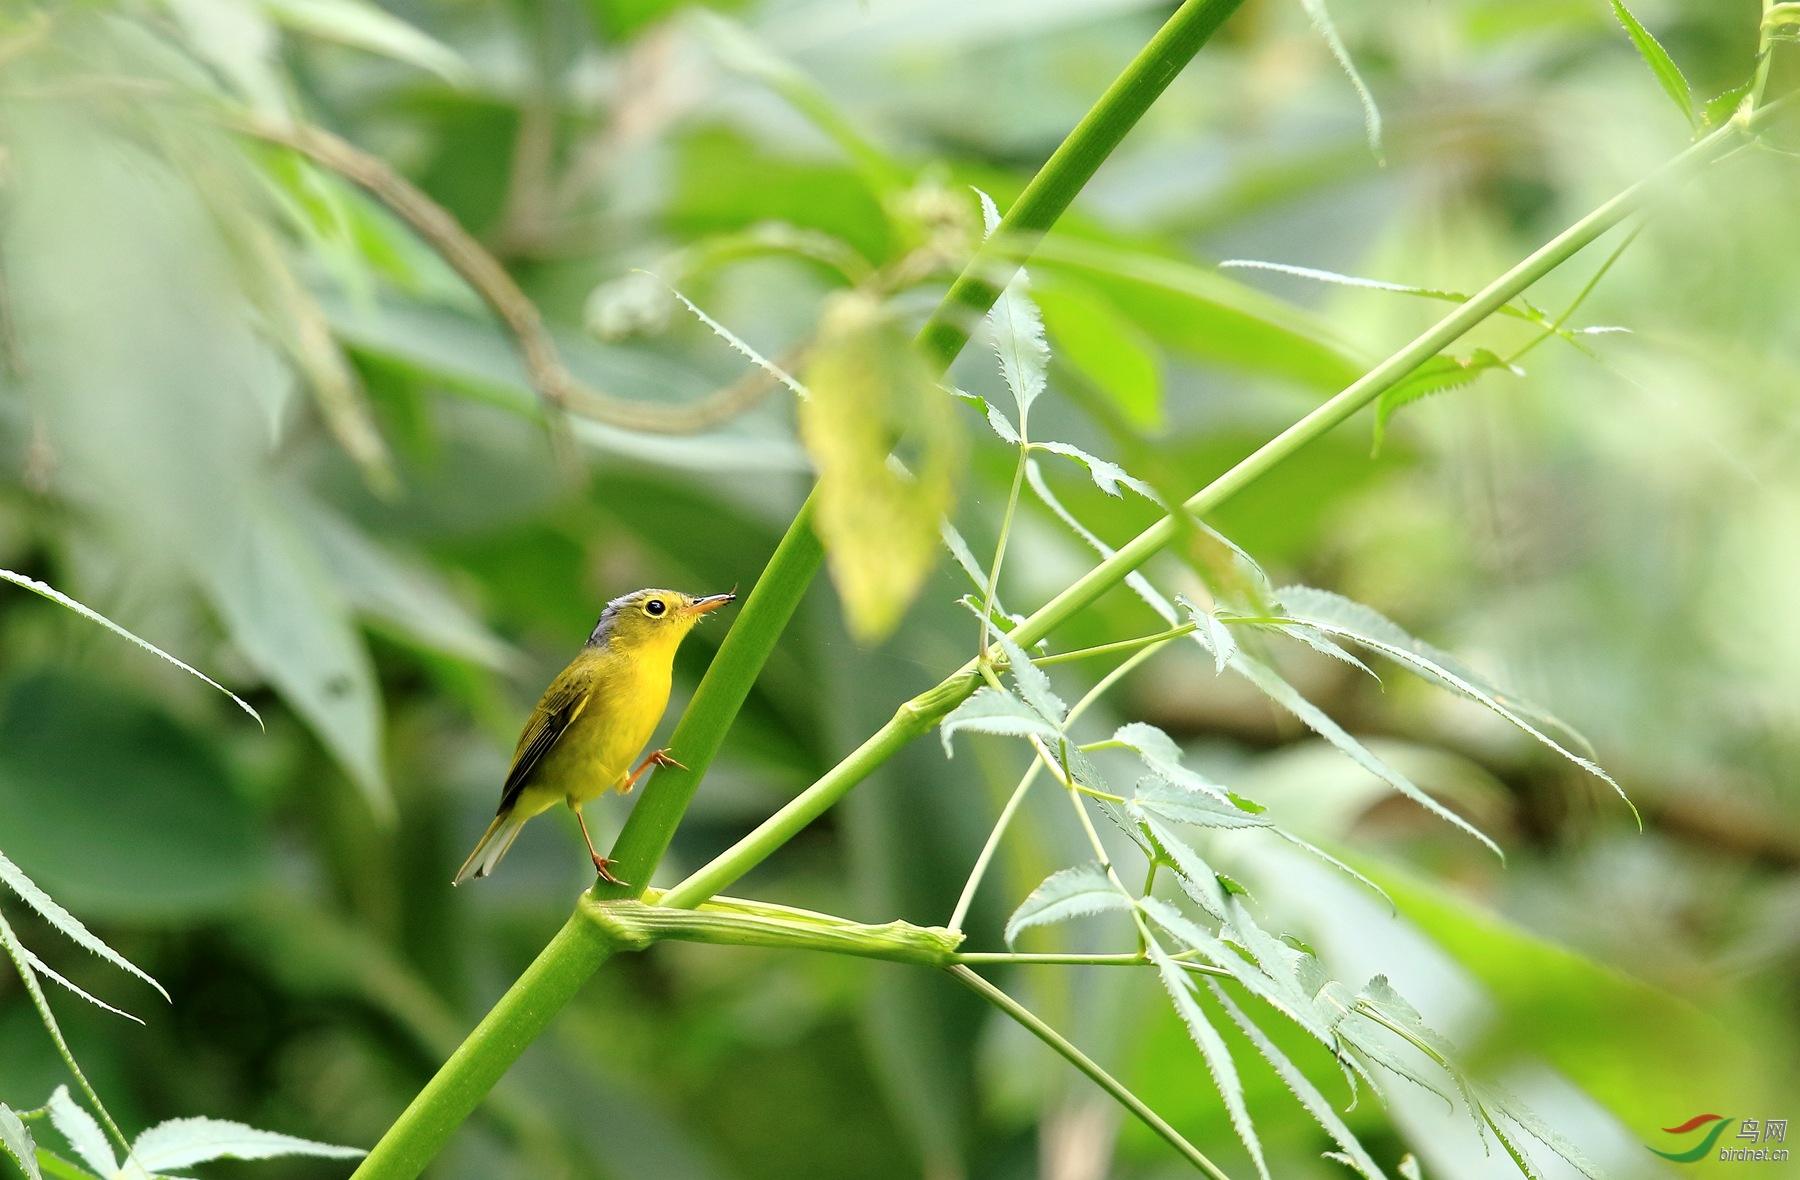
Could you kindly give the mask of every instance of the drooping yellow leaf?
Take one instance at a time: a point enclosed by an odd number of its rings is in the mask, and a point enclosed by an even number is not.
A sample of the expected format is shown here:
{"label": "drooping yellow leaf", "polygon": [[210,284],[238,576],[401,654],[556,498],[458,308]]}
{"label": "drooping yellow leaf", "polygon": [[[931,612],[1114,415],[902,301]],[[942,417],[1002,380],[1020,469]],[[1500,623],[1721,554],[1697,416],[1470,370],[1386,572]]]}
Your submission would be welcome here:
{"label": "drooping yellow leaf", "polygon": [[[939,523],[951,505],[963,448],[946,392],[933,381],[903,328],[876,298],[844,292],[827,304],[804,377],[810,394],[799,409],[800,434],[817,470],[819,503],[815,520],[851,632],[863,643],[879,642],[893,631],[937,560]],[[898,445],[910,456],[906,463],[892,457]]]}

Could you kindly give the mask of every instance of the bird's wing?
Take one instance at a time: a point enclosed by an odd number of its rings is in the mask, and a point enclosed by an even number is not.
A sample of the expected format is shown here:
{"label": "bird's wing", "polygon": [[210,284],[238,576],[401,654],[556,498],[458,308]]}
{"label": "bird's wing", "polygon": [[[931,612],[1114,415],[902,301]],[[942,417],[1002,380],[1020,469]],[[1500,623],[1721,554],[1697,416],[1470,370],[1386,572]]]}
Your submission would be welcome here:
{"label": "bird's wing", "polygon": [[503,812],[512,806],[537,765],[589,704],[593,681],[587,676],[571,676],[566,672],[554,681],[534,710],[519,740],[505,784],[498,811]]}

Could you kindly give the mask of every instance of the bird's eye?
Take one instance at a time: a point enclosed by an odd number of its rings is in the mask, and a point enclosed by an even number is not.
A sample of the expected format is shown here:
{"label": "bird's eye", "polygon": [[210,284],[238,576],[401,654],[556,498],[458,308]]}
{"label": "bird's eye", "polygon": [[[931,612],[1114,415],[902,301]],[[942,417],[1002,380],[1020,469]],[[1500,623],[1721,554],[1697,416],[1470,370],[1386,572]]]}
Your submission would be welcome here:
{"label": "bird's eye", "polygon": [[666,611],[667,607],[664,601],[660,599],[652,599],[645,603],[644,609],[645,613],[653,617],[662,616]]}

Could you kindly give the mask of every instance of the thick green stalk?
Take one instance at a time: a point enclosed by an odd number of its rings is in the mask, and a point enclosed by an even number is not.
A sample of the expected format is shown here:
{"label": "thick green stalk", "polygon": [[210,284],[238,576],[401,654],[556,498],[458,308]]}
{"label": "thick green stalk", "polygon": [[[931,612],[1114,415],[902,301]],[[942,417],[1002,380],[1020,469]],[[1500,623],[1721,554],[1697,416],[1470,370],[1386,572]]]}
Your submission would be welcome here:
{"label": "thick green stalk", "polygon": [[[1722,155],[1738,134],[1729,124],[1708,136],[1592,212],[1483,289],[1426,332],[1212,482],[1172,513],[1148,528],[1048,602],[1010,633],[1018,644],[1028,648],[1106,592],[1182,534],[1183,514],[1205,515],[1381,395],[1644,204],[1652,194]],[[830,807],[908,741],[926,731],[976,689],[980,681],[971,663],[903,706],[883,728],[793,801],[668,894],[665,903],[694,906],[738,879]]]}
{"label": "thick green stalk", "polygon": [[749,595],[670,739],[669,752],[684,766],[659,768],[632,812],[612,849],[615,875],[630,886],[595,884],[594,897],[611,898],[641,895],[672,840],[675,831],[762,668],[823,561],[823,549],[811,524],[813,500],[806,500]]}
{"label": "thick green stalk", "polygon": [[919,335],[921,347],[928,360],[946,369],[964,345],[974,324],[986,313],[1023,261],[1016,248],[1019,240],[1029,241],[1050,228],[1145,112],[1229,16],[1240,6],[1243,0],[1186,0],[1095,104],[1014,202],[985,246],[957,280]]}
{"label": "thick green stalk", "polygon": [[1054,1029],[1021,1004],[966,966],[958,964],[946,969],[949,974],[1006,1013],[1074,1065],[1135,1115],[1199,1169],[1216,1180],[1230,1180],[1225,1173],[1131,1091]]}
{"label": "thick green stalk", "polygon": [[612,943],[578,910],[393,1124],[353,1173],[352,1180],[372,1180],[377,1177],[416,1177],[551,1019],[613,951]]}

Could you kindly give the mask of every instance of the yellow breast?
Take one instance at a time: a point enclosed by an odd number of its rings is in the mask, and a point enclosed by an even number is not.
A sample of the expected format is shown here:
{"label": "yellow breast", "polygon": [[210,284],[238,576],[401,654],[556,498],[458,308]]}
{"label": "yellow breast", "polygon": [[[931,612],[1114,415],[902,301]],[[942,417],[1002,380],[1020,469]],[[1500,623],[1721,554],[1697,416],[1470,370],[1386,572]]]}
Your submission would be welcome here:
{"label": "yellow breast", "polygon": [[667,705],[671,684],[672,652],[601,653],[587,703],[545,758],[532,784],[582,804],[621,784],[650,739]]}

